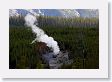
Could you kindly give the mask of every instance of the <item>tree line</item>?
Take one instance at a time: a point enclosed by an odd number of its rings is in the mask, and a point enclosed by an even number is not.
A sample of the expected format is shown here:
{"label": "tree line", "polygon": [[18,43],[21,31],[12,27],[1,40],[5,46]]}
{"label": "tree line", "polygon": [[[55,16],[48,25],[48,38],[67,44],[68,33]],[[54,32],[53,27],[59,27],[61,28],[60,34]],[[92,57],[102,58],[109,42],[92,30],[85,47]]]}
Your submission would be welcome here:
{"label": "tree line", "polygon": [[[37,16],[38,24],[36,24],[40,27],[50,27],[48,26],[57,27],[63,27],[61,28],[66,27],[98,27],[99,25],[99,19],[97,18],[80,18],[82,17],[71,18],[57,17],[43,16],[39,16],[38,18]],[[20,16],[16,17],[10,17],[9,20],[9,25],[12,26],[24,26],[25,24],[24,16]]]}

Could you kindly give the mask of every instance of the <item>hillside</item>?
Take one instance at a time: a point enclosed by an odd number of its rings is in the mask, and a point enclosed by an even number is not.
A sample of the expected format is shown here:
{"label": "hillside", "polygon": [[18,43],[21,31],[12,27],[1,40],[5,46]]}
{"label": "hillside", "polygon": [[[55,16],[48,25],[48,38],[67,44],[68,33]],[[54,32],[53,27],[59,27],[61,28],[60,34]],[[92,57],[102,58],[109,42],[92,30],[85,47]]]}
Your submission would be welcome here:
{"label": "hillside", "polygon": [[74,18],[78,17],[87,18],[91,18],[96,17],[97,19],[99,15],[99,11],[96,9],[10,9],[9,12],[9,16],[24,16],[29,13],[39,16],[39,15],[46,16],[58,16],[68,18]]}

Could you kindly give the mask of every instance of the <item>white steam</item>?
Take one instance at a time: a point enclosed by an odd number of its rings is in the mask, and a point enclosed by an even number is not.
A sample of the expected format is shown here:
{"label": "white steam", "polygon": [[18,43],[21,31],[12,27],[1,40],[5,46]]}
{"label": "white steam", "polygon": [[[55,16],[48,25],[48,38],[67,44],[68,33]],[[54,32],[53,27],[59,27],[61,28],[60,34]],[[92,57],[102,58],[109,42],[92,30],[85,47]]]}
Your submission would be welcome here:
{"label": "white steam", "polygon": [[30,14],[27,14],[25,17],[25,21],[27,26],[30,27],[31,27],[32,31],[36,34],[36,36],[35,40],[32,41],[33,44],[35,41],[42,42],[46,43],[47,46],[51,48],[52,48],[53,51],[56,56],[58,54],[60,50],[58,44],[53,38],[48,36],[48,35],[44,33],[45,32],[34,24],[38,21],[37,20],[36,17]]}

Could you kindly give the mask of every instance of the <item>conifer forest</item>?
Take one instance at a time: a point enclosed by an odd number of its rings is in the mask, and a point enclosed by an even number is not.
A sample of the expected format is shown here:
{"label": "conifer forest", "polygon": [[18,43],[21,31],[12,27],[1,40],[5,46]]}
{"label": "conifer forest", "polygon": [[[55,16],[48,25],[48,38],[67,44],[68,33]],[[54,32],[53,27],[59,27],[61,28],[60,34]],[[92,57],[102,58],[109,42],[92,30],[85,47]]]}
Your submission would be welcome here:
{"label": "conifer forest", "polygon": [[[38,24],[35,24],[39,27],[49,36],[53,37],[55,41],[57,41],[61,51],[68,51],[69,55],[69,59],[73,60],[72,61],[72,63],[68,65],[64,64],[62,65],[60,69],[99,69],[99,19],[97,18],[82,18],[80,17],[70,18],[55,16],[36,16]],[[44,62],[43,61],[39,52],[38,49],[37,45],[39,45],[38,41],[32,44],[30,43],[35,39],[36,35],[32,32],[32,29],[26,26],[25,23],[24,16],[15,16],[13,17],[9,17],[9,69],[49,69],[49,65]]]}

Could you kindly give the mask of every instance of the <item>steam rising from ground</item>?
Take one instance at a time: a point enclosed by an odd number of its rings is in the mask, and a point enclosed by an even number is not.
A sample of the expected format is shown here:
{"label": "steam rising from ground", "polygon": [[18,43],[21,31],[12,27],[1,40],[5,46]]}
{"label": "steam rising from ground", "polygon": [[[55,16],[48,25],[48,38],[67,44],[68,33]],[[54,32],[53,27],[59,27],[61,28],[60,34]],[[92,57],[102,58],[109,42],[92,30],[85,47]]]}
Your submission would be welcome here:
{"label": "steam rising from ground", "polygon": [[32,41],[33,44],[35,41],[39,42],[43,42],[47,44],[48,47],[52,48],[53,51],[56,56],[58,54],[60,50],[58,44],[53,38],[48,36],[48,35],[44,33],[45,32],[34,24],[38,22],[35,16],[31,15],[32,14],[27,14],[25,17],[25,21],[27,26],[30,27],[31,27],[31,28],[34,34],[35,32],[36,36],[35,40]]}

